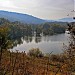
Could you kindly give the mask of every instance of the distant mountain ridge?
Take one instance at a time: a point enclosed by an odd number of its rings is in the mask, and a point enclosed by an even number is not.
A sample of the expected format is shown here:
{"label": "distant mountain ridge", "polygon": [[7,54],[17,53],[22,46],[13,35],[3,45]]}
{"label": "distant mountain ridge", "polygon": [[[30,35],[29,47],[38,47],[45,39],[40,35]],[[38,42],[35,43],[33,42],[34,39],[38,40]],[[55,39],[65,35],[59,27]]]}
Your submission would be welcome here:
{"label": "distant mountain ridge", "polygon": [[65,18],[57,20],[46,20],[35,17],[31,15],[19,13],[6,11],[2,10],[0,10],[0,18],[3,18],[7,19],[12,22],[17,21],[19,21],[23,23],[35,24],[39,24],[47,22],[72,22],[72,18]]}
{"label": "distant mountain ridge", "polygon": [[63,18],[56,21],[65,22],[75,22],[75,20],[72,18]]}
{"label": "distant mountain ridge", "polygon": [[27,23],[38,24],[46,22],[46,20],[45,20],[31,16],[31,15],[24,14],[13,12],[4,11],[0,10],[0,18],[3,18],[8,19],[8,20],[13,22],[14,21],[19,21],[23,23]]}

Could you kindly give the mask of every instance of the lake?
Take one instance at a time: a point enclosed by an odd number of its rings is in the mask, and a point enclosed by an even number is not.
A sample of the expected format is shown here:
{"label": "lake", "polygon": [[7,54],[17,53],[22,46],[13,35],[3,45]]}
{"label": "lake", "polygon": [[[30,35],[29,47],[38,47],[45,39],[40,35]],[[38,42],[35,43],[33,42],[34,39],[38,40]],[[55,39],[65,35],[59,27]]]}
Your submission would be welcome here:
{"label": "lake", "polygon": [[68,34],[60,34],[51,36],[47,36],[35,37],[37,36],[29,37],[26,36],[22,38],[21,39],[23,43],[21,44],[17,44],[17,45],[15,48],[14,46],[12,50],[14,50],[12,51],[19,50],[21,53],[21,51],[25,51],[27,53],[30,49],[34,48],[38,48],[44,53],[49,53],[53,51],[53,53],[57,54],[63,52],[63,43],[68,46],[69,42],[70,37],[69,39],[70,35]]}

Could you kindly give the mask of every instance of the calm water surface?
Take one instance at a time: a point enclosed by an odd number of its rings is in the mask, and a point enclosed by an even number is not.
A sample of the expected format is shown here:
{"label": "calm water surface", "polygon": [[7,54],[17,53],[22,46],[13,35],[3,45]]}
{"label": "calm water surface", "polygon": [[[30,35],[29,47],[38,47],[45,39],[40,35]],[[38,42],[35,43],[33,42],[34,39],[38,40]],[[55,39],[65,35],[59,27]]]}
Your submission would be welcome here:
{"label": "calm water surface", "polygon": [[63,51],[63,43],[66,45],[70,44],[69,43],[68,44],[70,35],[68,34],[58,34],[60,35],[46,36],[38,37],[32,36],[34,37],[30,37],[24,36],[26,37],[22,38],[23,43],[19,45],[19,43],[15,48],[14,46],[13,51],[17,50],[22,51],[28,52],[30,49],[34,48],[38,48],[44,53],[48,53],[52,51],[54,52],[52,53],[57,53],[55,54],[60,53]]}

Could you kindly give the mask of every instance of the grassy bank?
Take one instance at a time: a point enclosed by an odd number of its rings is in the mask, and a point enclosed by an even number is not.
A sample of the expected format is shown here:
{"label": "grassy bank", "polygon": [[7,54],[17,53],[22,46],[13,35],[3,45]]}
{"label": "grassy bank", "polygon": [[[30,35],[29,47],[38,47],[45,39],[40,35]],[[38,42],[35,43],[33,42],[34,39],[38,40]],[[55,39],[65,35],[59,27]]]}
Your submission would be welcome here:
{"label": "grassy bank", "polygon": [[73,60],[69,58],[68,60],[68,54],[63,53],[59,55],[55,55],[51,54],[48,56],[43,56],[41,57],[37,56],[39,57],[33,56],[31,56],[27,54],[24,52],[20,53],[17,51],[16,53],[8,51],[3,50],[5,51],[3,52],[1,61],[0,70],[0,72],[1,70],[0,75],[72,75],[70,74],[74,73],[75,69],[75,58],[73,58]]}

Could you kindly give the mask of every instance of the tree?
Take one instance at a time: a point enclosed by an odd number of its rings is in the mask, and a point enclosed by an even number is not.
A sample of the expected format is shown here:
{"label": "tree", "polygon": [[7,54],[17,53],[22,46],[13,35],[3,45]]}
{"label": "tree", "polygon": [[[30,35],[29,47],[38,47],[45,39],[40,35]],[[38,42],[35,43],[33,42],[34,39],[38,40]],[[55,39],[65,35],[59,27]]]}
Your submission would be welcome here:
{"label": "tree", "polygon": [[9,29],[8,27],[4,26],[0,26],[0,65],[1,63],[2,53],[4,49],[8,49],[9,48],[11,43],[10,42],[8,33]]}
{"label": "tree", "polygon": [[73,73],[74,72],[75,74],[75,65],[74,67],[75,63],[75,25],[74,27],[75,23],[75,22],[71,22],[73,23],[68,24],[68,29],[70,32],[71,39],[70,40],[68,49],[65,51],[66,57],[65,63],[67,64],[67,69],[69,73]]}

